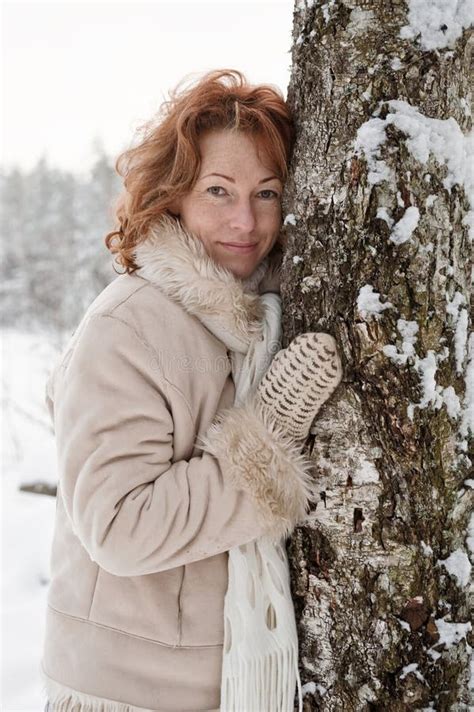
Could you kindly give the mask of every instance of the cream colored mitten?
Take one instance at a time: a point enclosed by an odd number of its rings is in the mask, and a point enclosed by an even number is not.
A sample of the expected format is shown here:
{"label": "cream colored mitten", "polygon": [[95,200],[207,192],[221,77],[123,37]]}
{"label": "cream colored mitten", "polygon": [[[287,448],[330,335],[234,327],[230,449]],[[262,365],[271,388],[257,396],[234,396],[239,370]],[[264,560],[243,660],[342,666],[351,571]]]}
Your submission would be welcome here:
{"label": "cream colored mitten", "polygon": [[329,398],[342,379],[342,367],[335,340],[330,334],[309,332],[297,336],[287,347],[276,354],[269,368],[258,385],[254,395],[256,405],[290,437],[299,445],[303,446],[315,417],[324,402]]}

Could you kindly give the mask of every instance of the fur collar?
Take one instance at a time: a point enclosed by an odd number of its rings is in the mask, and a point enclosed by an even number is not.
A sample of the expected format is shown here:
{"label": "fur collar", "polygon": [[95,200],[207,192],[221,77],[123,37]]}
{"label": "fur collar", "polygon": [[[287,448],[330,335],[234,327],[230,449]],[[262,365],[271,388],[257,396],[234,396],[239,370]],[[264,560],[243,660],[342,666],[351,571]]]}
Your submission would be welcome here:
{"label": "fur collar", "polygon": [[158,222],[151,226],[143,242],[138,245],[133,256],[138,268],[136,273],[154,284],[170,298],[182,305],[185,310],[198,318],[212,332],[225,333],[227,347],[245,354],[252,339],[262,335],[264,326],[264,306],[259,295],[259,289],[265,280],[279,275],[281,252],[279,248],[274,248],[247,279],[242,280],[210,258],[200,240],[184,229],[179,220],[163,215]]}

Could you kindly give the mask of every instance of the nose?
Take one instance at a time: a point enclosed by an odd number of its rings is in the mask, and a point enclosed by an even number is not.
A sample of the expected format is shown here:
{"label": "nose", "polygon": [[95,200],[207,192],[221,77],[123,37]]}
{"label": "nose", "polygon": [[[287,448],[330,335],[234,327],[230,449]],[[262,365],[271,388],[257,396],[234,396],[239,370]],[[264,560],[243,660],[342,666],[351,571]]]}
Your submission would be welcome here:
{"label": "nose", "polygon": [[230,229],[237,230],[242,233],[250,233],[254,230],[256,223],[254,212],[250,200],[242,198],[233,206],[229,222]]}

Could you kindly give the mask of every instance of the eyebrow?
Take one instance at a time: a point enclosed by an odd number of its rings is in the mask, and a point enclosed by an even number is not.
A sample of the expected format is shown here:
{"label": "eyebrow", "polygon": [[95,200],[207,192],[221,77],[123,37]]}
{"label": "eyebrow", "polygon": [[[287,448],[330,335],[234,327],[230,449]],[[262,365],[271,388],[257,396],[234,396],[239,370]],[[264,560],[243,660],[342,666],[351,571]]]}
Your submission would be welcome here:
{"label": "eyebrow", "polygon": [[[215,175],[226,179],[233,183],[235,183],[235,181],[232,177],[224,175],[225,174],[216,173],[212,173],[205,176],[204,176],[199,180]],[[260,184],[267,182],[273,179],[281,180],[277,176],[273,175],[261,180],[259,183]]]}

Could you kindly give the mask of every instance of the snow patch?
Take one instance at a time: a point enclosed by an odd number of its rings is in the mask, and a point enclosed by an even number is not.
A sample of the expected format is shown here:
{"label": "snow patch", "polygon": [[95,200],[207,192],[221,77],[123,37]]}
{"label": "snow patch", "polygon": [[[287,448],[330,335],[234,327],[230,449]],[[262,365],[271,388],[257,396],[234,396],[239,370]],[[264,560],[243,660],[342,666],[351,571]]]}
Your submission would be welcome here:
{"label": "snow patch", "polygon": [[411,632],[411,628],[408,622],[407,622],[402,619],[398,618],[396,618],[397,621],[403,629],[408,631],[409,633]]}
{"label": "snow patch", "polygon": [[335,0],[327,0],[329,1],[320,6],[323,13],[323,16],[326,23],[330,20],[330,12],[335,3]]}
{"label": "snow patch", "polygon": [[420,216],[418,208],[410,205],[406,210],[403,216],[395,225],[389,239],[396,244],[402,244],[411,239],[411,236],[418,224]]}
{"label": "snow patch", "polygon": [[466,302],[464,295],[460,292],[456,290],[451,301],[446,294],[447,301],[446,312],[452,319],[452,324],[455,328],[455,334],[454,341],[455,345],[456,367],[457,374],[460,375],[463,370],[463,365],[466,355],[467,343],[468,314],[466,309],[461,308]]}
{"label": "snow patch", "polygon": [[409,673],[414,673],[417,678],[421,681],[427,683],[424,677],[418,669],[418,663],[412,663],[403,667],[403,668],[399,676],[403,680]]}
{"label": "snow patch", "polygon": [[302,694],[303,698],[306,694],[315,694],[317,691],[322,697],[327,692],[327,688],[320,684],[312,681],[311,682],[305,683],[302,687]]}
{"label": "snow patch", "polygon": [[443,401],[446,406],[447,412],[450,418],[457,419],[460,415],[462,411],[461,403],[459,398],[455,391],[453,386],[449,386],[443,389],[442,394]]}
{"label": "snow patch", "polygon": [[[470,210],[462,222],[468,226],[470,239],[474,239],[474,172],[471,168],[474,157],[474,130],[465,136],[453,116],[445,120],[430,118],[421,113],[417,108],[402,100],[393,100],[386,103],[390,111],[384,120],[374,116],[359,127],[354,144],[355,154],[364,156],[369,169],[367,179],[370,184],[377,184],[395,179],[393,171],[380,156],[380,148],[386,141],[386,128],[390,125],[394,125],[406,135],[406,146],[414,158],[422,164],[426,164],[431,154],[440,165],[446,165],[447,174],[443,181],[443,186],[450,191],[455,184],[463,185],[470,205]],[[377,113],[385,102],[382,102],[376,111]]]}
{"label": "snow patch", "polygon": [[431,648],[427,650],[427,654],[435,661],[441,657],[441,653],[435,650],[433,649],[435,648]]}
{"label": "snow patch", "polygon": [[[422,389],[422,397],[419,403],[409,403],[407,410],[408,417],[413,420],[413,413],[415,408],[425,408],[431,405],[434,409],[438,409],[442,407],[444,401],[442,396],[443,388],[436,383],[435,375],[437,368],[437,355],[431,348],[427,353],[426,357],[422,359],[416,356],[414,366],[419,375]],[[438,360],[440,358],[438,353]]]}
{"label": "snow patch", "polygon": [[372,317],[379,318],[379,314],[385,309],[394,307],[392,303],[388,301],[384,303],[380,302],[380,294],[373,291],[373,286],[366,284],[360,290],[357,299],[357,308],[362,318],[365,319]]}
{"label": "snow patch", "polygon": [[457,39],[462,35],[463,29],[468,28],[474,21],[474,3],[470,0],[409,0],[408,24],[401,28],[400,35],[401,39],[418,39],[422,49],[427,51],[436,49],[453,48]]}
{"label": "snow patch", "polygon": [[430,556],[433,554],[433,550],[431,546],[426,544],[422,539],[420,542],[420,545],[423,551],[423,554],[426,556]]}
{"label": "snow patch", "polygon": [[385,143],[386,137],[385,131],[386,125],[386,121],[378,118],[371,118],[358,129],[355,142],[355,152],[360,155],[363,153],[367,162],[369,169],[367,180],[371,184],[375,185],[394,179],[394,173],[380,157],[380,146]]}
{"label": "snow patch", "polygon": [[376,217],[380,219],[385,221],[389,228],[391,229],[394,223],[394,219],[391,216],[387,208],[383,207],[379,207],[377,210]]}
{"label": "snow patch", "polygon": [[472,567],[468,557],[465,551],[461,549],[457,549],[452,552],[448,558],[438,560],[438,563],[443,565],[449,573],[453,575],[457,580],[459,587],[464,588],[469,583]]}
{"label": "snow patch", "polygon": [[448,648],[459,643],[467,634],[472,628],[471,622],[463,623],[456,623],[448,622],[441,618],[435,620],[435,624],[440,634],[440,639],[436,644],[437,646],[443,644]]}
{"label": "snow patch", "polygon": [[415,364],[418,372],[421,377],[421,381],[423,389],[423,396],[421,401],[418,405],[425,408],[428,404],[432,404],[435,408],[440,408],[442,404],[442,400],[436,383],[435,374],[437,369],[436,354],[432,349],[429,349],[425,358],[419,359],[417,364]]}
{"label": "snow patch", "polygon": [[416,321],[408,321],[400,317],[397,321],[397,328],[402,337],[401,351],[398,351],[396,346],[392,344],[387,345],[382,348],[383,353],[398,365],[405,365],[409,357],[417,358],[414,346],[417,340],[417,334],[419,330],[419,327]]}
{"label": "snow patch", "polygon": [[311,9],[313,7],[315,0],[296,0],[296,10],[299,11],[307,9]]}

